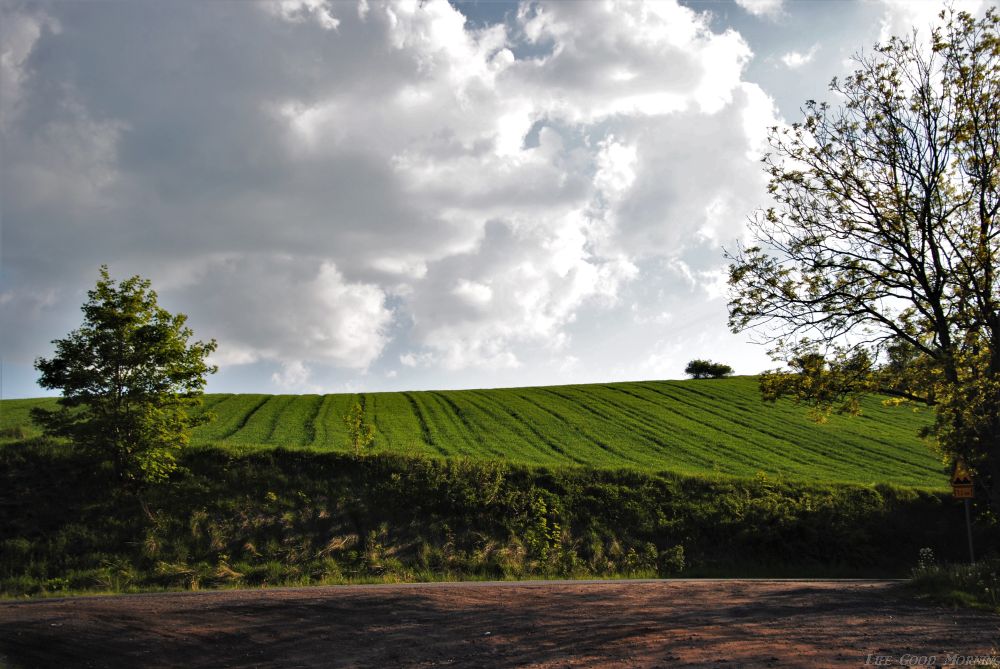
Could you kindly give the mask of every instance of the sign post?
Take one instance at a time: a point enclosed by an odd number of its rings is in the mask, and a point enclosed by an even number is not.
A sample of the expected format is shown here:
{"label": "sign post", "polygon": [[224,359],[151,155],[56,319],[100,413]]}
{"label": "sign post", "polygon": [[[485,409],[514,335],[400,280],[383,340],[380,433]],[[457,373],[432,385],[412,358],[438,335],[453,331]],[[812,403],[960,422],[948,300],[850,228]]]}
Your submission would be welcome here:
{"label": "sign post", "polygon": [[953,489],[953,494],[955,499],[962,499],[964,503],[968,542],[970,558],[970,561],[973,565],[975,562],[971,524],[971,511],[970,513],[971,500],[974,495],[974,486],[971,474],[963,459],[959,458],[955,463],[951,482]]}

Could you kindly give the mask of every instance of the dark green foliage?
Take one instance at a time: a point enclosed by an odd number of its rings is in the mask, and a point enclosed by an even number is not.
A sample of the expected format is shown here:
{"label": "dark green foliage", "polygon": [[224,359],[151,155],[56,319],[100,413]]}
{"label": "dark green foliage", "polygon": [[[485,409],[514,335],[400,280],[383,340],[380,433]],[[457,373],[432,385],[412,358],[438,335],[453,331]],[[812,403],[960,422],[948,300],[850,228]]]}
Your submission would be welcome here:
{"label": "dark green foliage", "polygon": [[933,555],[933,550],[925,547],[921,550],[918,565],[913,571],[911,580],[907,585],[907,589],[923,599],[950,607],[958,606],[980,608],[1000,613],[1000,558],[995,557],[972,564],[938,564]]}
{"label": "dark green foliage", "polygon": [[930,546],[946,558],[963,547],[959,511],[943,494],[883,486],[820,485],[777,481],[765,476],[743,479],[576,468],[533,468],[501,462],[378,454],[358,459],[349,454],[269,449],[242,453],[216,448],[186,448],[171,481],[147,486],[142,499],[113,486],[114,476],[98,459],[43,439],[0,447],[0,592],[9,595],[50,592],[352,582],[377,580],[486,579],[543,576],[805,575],[888,576],[905,574],[919,547]]}
{"label": "dark green foliage", "polygon": [[73,444],[109,459],[119,479],[129,485],[165,479],[174,468],[177,451],[187,443],[189,430],[193,423],[187,409],[198,404],[207,374],[215,372],[204,360],[216,348],[215,342],[187,344],[193,333],[185,324],[185,315],[173,315],[158,306],[156,293],[150,289],[150,282],[135,275],[117,285],[104,265],[95,289],[88,292],[88,301],[83,305],[84,323],[65,338],[54,341],[56,352],[51,359],[36,359],[40,386],[61,391],[58,411],[36,406],[31,412],[32,419],[50,435],[70,438]]}
{"label": "dark green foliage", "polygon": [[696,379],[717,378],[722,378],[733,374],[733,369],[728,365],[721,363],[715,363],[710,360],[696,359],[689,362],[685,369],[685,373]]}

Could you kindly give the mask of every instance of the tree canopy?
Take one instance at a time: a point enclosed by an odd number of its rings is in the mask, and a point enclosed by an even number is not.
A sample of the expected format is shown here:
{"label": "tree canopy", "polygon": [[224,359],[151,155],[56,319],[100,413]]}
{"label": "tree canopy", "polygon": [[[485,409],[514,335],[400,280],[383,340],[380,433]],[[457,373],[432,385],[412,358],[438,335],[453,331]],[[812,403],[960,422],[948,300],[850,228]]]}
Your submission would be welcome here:
{"label": "tree canopy", "polygon": [[117,284],[110,276],[107,266],[101,266],[99,280],[82,307],[85,322],[65,338],[53,341],[57,350],[51,359],[38,358],[35,363],[41,387],[62,390],[58,410],[34,409],[32,416],[49,434],[70,438],[74,443],[109,459],[119,480],[131,486],[165,478],[176,467],[175,452],[188,443],[190,429],[195,422],[186,410],[199,403],[206,377],[217,370],[205,360],[216,347],[215,341],[187,343],[193,334],[183,314],[173,315],[159,307],[149,281],[136,275]]}
{"label": "tree canopy", "polygon": [[1000,261],[1000,45],[998,12],[992,8],[979,19],[965,12],[946,11],[927,42],[918,33],[894,38],[855,58],[857,70],[844,80],[834,80],[830,88],[844,103],[836,108],[809,100],[802,121],[785,128],[770,128],[770,152],[764,157],[774,206],[756,213],[749,224],[755,241],[730,253],[730,324],[735,332],[752,329],[773,345],[772,355],[790,368],[765,375],[761,386],[767,398],[789,395],[810,404],[819,416],[832,410],[857,412],[860,394],[889,392],[900,402],[916,402],[933,407],[937,418],[932,434],[946,459],[961,456],[978,471],[981,488],[1000,507],[1000,392],[1000,322],[997,266]]}
{"label": "tree canopy", "polygon": [[685,369],[685,373],[696,379],[715,378],[720,378],[731,375],[734,372],[731,366],[721,363],[717,363],[710,360],[696,359],[689,362]]}

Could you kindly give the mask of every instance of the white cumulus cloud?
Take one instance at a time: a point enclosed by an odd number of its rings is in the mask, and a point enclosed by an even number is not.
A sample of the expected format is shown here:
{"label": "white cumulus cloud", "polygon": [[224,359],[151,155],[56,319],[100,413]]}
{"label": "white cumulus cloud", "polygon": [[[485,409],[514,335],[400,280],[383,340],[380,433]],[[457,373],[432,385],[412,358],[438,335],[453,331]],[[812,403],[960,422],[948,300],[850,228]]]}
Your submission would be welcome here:
{"label": "white cumulus cloud", "polygon": [[281,363],[283,367],[273,378],[280,385],[301,385],[306,379],[307,361],[321,362],[352,369],[365,369],[380,356],[388,340],[386,330],[393,316],[385,304],[386,294],[376,285],[347,281],[331,261],[272,254],[247,254],[214,259],[189,273],[190,284],[172,287],[169,293],[174,301],[195,305],[189,311],[192,322],[199,326],[199,333],[218,339],[220,360],[234,364],[270,360]]}
{"label": "white cumulus cloud", "polygon": [[790,69],[797,69],[813,61],[819,48],[818,45],[813,45],[809,50],[804,53],[799,51],[791,51],[787,52],[781,56],[781,62]]}
{"label": "white cumulus cloud", "polygon": [[[96,266],[108,261],[116,273],[137,271],[162,278],[162,295],[190,315],[198,336],[218,338],[220,365],[269,365],[262,378],[283,388],[340,387],[376,365],[400,366],[399,377],[424,370],[514,370],[542,357],[564,371],[594,370],[575,343],[617,306],[651,257],[690,268],[689,275],[717,298],[721,243],[743,234],[746,214],[760,202],[764,181],[758,162],[764,125],[776,115],[769,95],[743,78],[753,52],[738,31],[712,28],[711,16],[676,2],[524,2],[505,24],[475,25],[447,0],[347,3],[287,0],[275,3],[53,4],[42,14],[20,11],[3,25],[3,84],[16,98],[16,114],[4,110],[5,156],[0,172],[5,217],[3,259],[10,306],[27,304],[26,294],[51,291],[60,296],[47,310],[73,313],[78,295],[58,288],[91,284]],[[25,338],[47,339],[42,317],[23,309]],[[781,3],[752,9],[774,15]]]}
{"label": "white cumulus cloud", "polygon": [[783,10],[783,0],[736,0],[737,4],[752,15],[759,16],[775,17],[780,16]]}

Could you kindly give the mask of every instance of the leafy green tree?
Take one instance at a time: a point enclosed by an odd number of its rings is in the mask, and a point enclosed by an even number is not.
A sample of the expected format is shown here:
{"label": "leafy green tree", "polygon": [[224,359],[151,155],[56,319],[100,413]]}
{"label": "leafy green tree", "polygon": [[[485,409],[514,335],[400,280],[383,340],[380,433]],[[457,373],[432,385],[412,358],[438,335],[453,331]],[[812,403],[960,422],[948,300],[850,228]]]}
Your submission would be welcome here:
{"label": "leafy green tree", "polygon": [[696,359],[689,362],[685,369],[685,373],[696,379],[717,378],[721,378],[733,374],[733,369],[729,365],[713,362],[709,360]]}
{"label": "leafy green tree", "polygon": [[866,393],[889,392],[897,402],[914,402],[933,407],[937,420],[930,431],[946,460],[961,456],[978,472],[981,489],[1000,511],[1000,327],[998,267],[1000,261],[1000,15],[994,7],[978,19],[965,12],[943,12],[928,44],[917,37],[895,38],[856,58],[857,71],[830,87],[844,102],[839,108],[807,101],[803,121],[784,129],[770,128],[770,151],[764,158],[775,206],[758,212],[751,222],[755,243],[730,253],[730,324],[735,332],[753,328],[774,345],[772,355],[791,367],[764,376],[761,389],[768,400],[787,395],[810,405],[817,414],[859,411],[858,399]]}
{"label": "leafy green tree", "polygon": [[374,427],[365,420],[365,412],[364,408],[361,404],[356,402],[343,418],[348,432],[349,444],[354,450],[356,457],[360,457],[361,453],[365,450],[371,447],[374,441]]}
{"label": "leafy green tree", "polygon": [[53,341],[57,350],[51,359],[38,358],[34,365],[41,375],[39,382],[43,388],[62,390],[58,410],[33,409],[32,417],[48,434],[70,438],[75,444],[108,459],[121,483],[131,488],[166,478],[176,467],[176,453],[189,442],[190,427],[209,417],[191,418],[187,409],[200,404],[206,375],[218,371],[205,360],[216,347],[216,341],[187,343],[193,334],[183,314],[172,315],[158,306],[156,293],[150,289],[150,282],[136,275],[118,284],[110,277],[107,266],[101,266],[99,280],[82,307],[85,322],[65,338]]}

